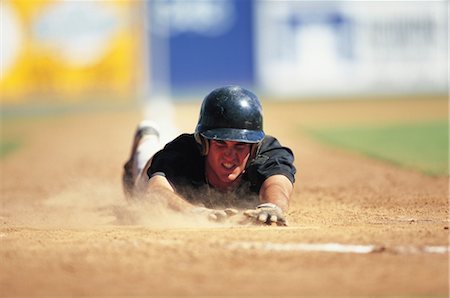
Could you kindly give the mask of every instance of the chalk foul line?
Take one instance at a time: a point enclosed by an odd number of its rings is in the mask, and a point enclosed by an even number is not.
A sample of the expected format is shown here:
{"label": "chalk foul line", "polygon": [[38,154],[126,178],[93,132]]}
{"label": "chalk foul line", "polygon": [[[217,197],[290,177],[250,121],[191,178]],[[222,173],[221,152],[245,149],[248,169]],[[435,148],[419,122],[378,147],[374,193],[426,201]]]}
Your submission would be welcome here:
{"label": "chalk foul line", "polygon": [[289,252],[319,252],[344,253],[365,254],[387,252],[398,254],[418,254],[422,253],[445,254],[449,254],[449,246],[420,246],[406,245],[389,247],[381,245],[361,245],[332,243],[282,243],[260,242],[233,242],[226,245],[227,248],[233,250],[258,250],[282,252],[282,251]]}

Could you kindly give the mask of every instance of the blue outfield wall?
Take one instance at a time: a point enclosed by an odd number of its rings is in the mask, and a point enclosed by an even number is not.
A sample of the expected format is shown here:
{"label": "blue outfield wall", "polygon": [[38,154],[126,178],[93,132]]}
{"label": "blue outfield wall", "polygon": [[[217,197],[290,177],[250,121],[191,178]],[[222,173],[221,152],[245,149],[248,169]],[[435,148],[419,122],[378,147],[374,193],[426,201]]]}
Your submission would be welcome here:
{"label": "blue outfield wall", "polygon": [[151,79],[153,87],[169,86],[173,95],[202,94],[218,86],[233,84],[240,84],[251,88],[254,83],[253,0],[203,1],[165,1],[149,0],[150,25]]}

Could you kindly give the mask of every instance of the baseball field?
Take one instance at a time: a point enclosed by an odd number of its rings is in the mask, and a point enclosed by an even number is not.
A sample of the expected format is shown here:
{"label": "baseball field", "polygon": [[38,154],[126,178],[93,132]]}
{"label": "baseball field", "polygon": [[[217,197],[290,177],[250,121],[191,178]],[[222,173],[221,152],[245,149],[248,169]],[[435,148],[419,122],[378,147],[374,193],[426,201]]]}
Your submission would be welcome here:
{"label": "baseball field", "polygon": [[[128,157],[134,128],[142,118],[141,108],[133,106],[99,106],[77,110],[59,109],[40,111],[4,111],[1,128],[0,291],[2,297],[25,296],[171,296],[285,297],[290,296],[449,297],[448,101],[446,97],[423,97],[350,100],[288,101],[263,101],[266,133],[273,135],[294,151],[298,173],[288,215],[289,227],[240,225],[235,218],[221,224],[171,213],[153,200],[131,204],[123,198],[121,184],[122,165]],[[175,105],[175,120],[180,132],[193,132],[197,119],[200,102],[180,102]]]}

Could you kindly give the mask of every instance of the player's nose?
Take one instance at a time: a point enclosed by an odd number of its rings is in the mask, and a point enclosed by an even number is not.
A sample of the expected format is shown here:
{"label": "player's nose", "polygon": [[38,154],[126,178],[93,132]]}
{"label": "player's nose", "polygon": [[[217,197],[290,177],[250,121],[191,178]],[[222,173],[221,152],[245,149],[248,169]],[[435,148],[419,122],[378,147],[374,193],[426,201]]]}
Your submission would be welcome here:
{"label": "player's nose", "polygon": [[223,153],[224,157],[226,157],[228,159],[234,159],[236,155],[236,150],[235,150],[232,148],[226,148]]}

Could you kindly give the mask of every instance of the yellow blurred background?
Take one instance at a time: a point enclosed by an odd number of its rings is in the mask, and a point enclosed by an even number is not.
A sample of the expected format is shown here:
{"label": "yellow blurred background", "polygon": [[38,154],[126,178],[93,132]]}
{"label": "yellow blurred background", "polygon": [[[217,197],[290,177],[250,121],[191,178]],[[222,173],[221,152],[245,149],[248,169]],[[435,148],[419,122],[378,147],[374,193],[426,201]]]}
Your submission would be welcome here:
{"label": "yellow blurred background", "polygon": [[7,0],[2,2],[2,59],[0,85],[2,104],[32,103],[38,101],[53,102],[62,100],[67,102],[96,100],[123,101],[136,91],[142,72],[139,61],[143,31],[138,15],[141,2],[132,0],[109,1]]}

